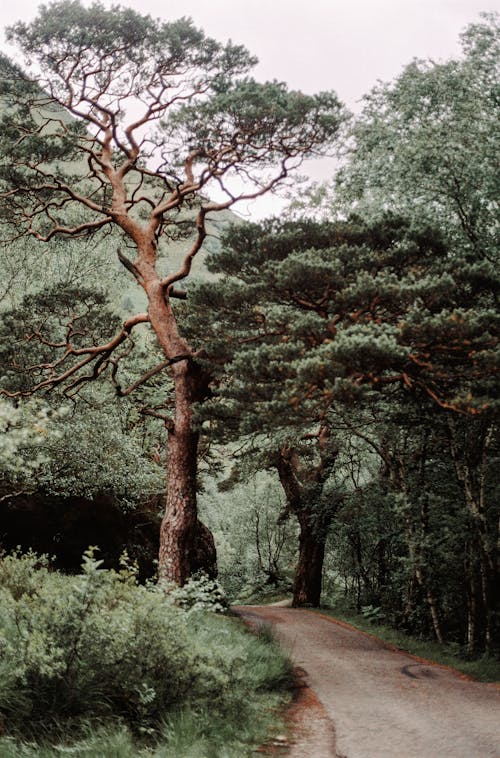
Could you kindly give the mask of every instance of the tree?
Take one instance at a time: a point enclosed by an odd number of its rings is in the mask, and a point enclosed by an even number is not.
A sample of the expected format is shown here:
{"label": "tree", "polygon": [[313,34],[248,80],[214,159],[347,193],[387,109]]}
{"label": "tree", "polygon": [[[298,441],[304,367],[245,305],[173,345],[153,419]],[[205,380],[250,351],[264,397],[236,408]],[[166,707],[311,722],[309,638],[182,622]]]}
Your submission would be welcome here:
{"label": "tree", "polygon": [[[483,14],[480,22],[469,26],[462,35],[463,57],[439,65],[431,61],[413,61],[394,82],[377,86],[366,98],[362,114],[351,125],[344,167],[335,180],[335,199],[327,195],[325,207],[336,207],[378,220],[389,212],[403,215],[415,229],[438,228],[446,252],[439,266],[433,268],[405,322],[406,338],[419,351],[412,350],[413,361],[421,362],[422,375],[416,380],[428,382],[431,370],[439,384],[426,386],[426,392],[446,409],[461,412],[462,418],[446,418],[448,444],[441,439],[441,455],[450,486],[460,485],[461,494],[456,493],[466,507],[467,538],[465,543],[469,647],[490,647],[493,609],[499,606],[493,590],[498,572],[498,555],[492,547],[498,534],[493,505],[485,505],[485,471],[489,471],[498,431],[498,274],[498,186],[496,157],[498,150],[498,63],[500,47],[499,14]],[[480,347],[476,342],[481,330],[487,338]],[[414,372],[407,373],[408,379],[414,384]]]}
{"label": "tree", "polygon": [[[455,258],[436,229],[416,229],[410,221],[389,216],[372,223],[354,217],[348,222],[326,223],[269,221],[263,224],[235,227],[224,237],[225,248],[207,259],[209,270],[223,277],[217,289],[201,284],[192,295],[199,314],[208,307],[219,315],[206,330],[212,357],[230,370],[231,380],[224,387],[225,397],[234,401],[253,399],[254,403],[245,424],[259,423],[259,415],[276,414],[291,423],[303,417],[318,417],[339,399],[355,397],[364,388],[402,387],[406,392],[431,399],[438,406],[472,414],[494,408],[499,318],[495,310],[497,275],[478,281],[470,267],[457,269]],[[236,417],[228,406],[226,424]],[[198,327],[198,340],[204,340]]]}
{"label": "tree", "polygon": [[[343,175],[347,221],[271,223],[234,228],[226,238],[224,250],[209,259],[209,268],[224,279],[217,292],[201,286],[195,296],[201,304],[217,311],[218,317],[204,332],[212,339],[208,355],[224,365],[218,404],[211,403],[226,433],[267,433],[276,450],[291,448],[292,429],[296,440],[326,424],[338,438],[338,410],[346,403],[359,409],[383,396],[389,406],[403,407],[402,416],[425,415],[434,409],[461,416],[470,441],[483,422],[491,429],[498,413],[498,269],[492,240],[496,222],[493,190],[495,171],[492,135],[495,93],[480,53],[472,60],[439,66],[414,64],[395,83],[372,94],[365,113],[354,128],[352,152]],[[411,509],[406,544],[408,565],[429,610],[437,637],[441,637],[436,588],[431,574],[429,508],[425,501],[409,498]],[[486,530],[474,496],[477,513],[474,542],[482,542],[483,568],[476,567],[491,587],[491,549],[496,531],[494,515]],[[410,460],[403,463],[409,474],[392,486],[398,497],[405,497],[408,487],[421,487],[419,477],[429,477],[428,465],[415,472]],[[464,152],[456,151],[475,103],[479,81],[485,87],[477,101],[481,110],[474,141],[465,140]],[[402,420],[400,426],[416,454],[424,454],[426,430],[412,436]],[[496,33],[481,26],[482,51],[491,52]],[[468,475],[462,464],[468,443],[462,442],[458,471],[464,483]],[[449,457],[441,450],[440,459],[448,477],[452,476]],[[388,461],[398,477],[398,455]],[[489,588],[483,607],[493,607]],[[478,30],[470,32],[469,41],[477,39]]]}
{"label": "tree", "polygon": [[[207,265],[221,280],[217,289],[201,283],[192,294],[191,325],[194,339],[206,352],[213,372],[215,363],[221,366],[217,396],[206,404],[202,415],[218,419],[218,433],[225,439],[250,435],[261,452],[260,465],[276,467],[287,496],[289,511],[298,518],[301,528],[299,559],[294,596],[294,604],[319,603],[324,548],[328,530],[346,492],[339,465],[339,453],[355,428],[346,434],[343,413],[375,404],[381,392],[392,403],[431,405],[460,412],[494,412],[496,321],[492,311],[494,292],[477,287],[469,271],[454,270],[454,261],[436,230],[415,230],[409,222],[390,216],[375,224],[353,219],[348,223],[279,222],[234,227],[225,235],[223,248],[209,257]],[[218,315],[209,325],[202,319],[207,307]]]}
{"label": "tree", "polygon": [[[3,94],[11,98],[2,118],[3,135],[0,171],[3,222],[12,240],[24,234],[42,242],[95,234],[111,256],[119,244],[118,258],[147,296],[147,311],[130,316],[115,335],[102,343],[77,348],[69,337],[61,348],[63,356],[46,367],[47,374],[34,389],[74,388],[80,372],[92,366],[92,378],[112,369],[116,378],[119,351],[139,324],[149,324],[165,357],[160,364],[133,383],[135,387],[167,369],[175,387],[173,415],[163,415],[168,434],[167,473],[168,491],[161,533],[159,561],[161,575],[182,585],[188,577],[197,523],[196,498],[196,469],[199,432],[193,420],[193,405],[208,398],[211,378],[179,327],[173,298],[186,296],[176,286],[187,277],[207,235],[207,214],[228,209],[241,199],[249,199],[270,191],[308,156],[322,151],[337,134],[341,108],[333,93],[307,96],[275,83],[259,84],[246,75],[255,61],[244,48],[208,39],[186,19],[168,24],[120,7],[107,11],[98,2],[85,9],[79,2],[63,1],[42,7],[34,22],[12,26],[8,36],[41,71],[36,83],[12,79],[4,83]],[[180,267],[169,269],[168,240],[185,237],[186,249]],[[217,189],[219,200],[207,200],[212,187]],[[133,388],[119,389],[124,396]]]}
{"label": "tree", "polygon": [[[389,210],[396,214],[411,218],[422,225],[437,226],[456,257],[458,265],[475,266],[475,277],[487,277],[495,268],[498,231],[498,195],[496,157],[498,150],[498,63],[500,51],[500,30],[498,13],[483,14],[480,22],[467,27],[462,35],[462,57],[445,63],[417,60],[408,65],[393,82],[377,85],[364,99],[364,107],[360,116],[352,121],[346,141],[345,164],[333,183],[338,204],[349,212],[355,207],[359,213],[373,217]],[[332,194],[327,192],[324,205],[331,208]]]}
{"label": "tree", "polygon": [[346,414],[346,433],[350,433],[362,465],[355,489],[346,496],[332,530],[328,564],[344,577],[346,594],[355,600],[358,611],[364,606],[378,608],[387,620],[415,634],[433,634],[438,641],[453,642],[465,646],[470,654],[496,651],[499,637],[498,549],[493,546],[498,539],[498,428],[487,413],[472,418],[441,410],[429,404],[387,401],[383,398],[358,414]]}
{"label": "tree", "polygon": [[276,454],[276,468],[286,496],[287,506],[285,513],[295,515],[299,524],[299,545],[298,558],[293,586],[293,607],[310,606],[316,607],[320,605],[325,547],[329,529],[343,497],[335,488],[328,487],[339,452],[338,448],[328,445],[329,429],[325,422],[317,432],[305,436],[316,438],[316,461],[311,461],[311,451],[304,452],[297,443],[294,448],[283,446]]}

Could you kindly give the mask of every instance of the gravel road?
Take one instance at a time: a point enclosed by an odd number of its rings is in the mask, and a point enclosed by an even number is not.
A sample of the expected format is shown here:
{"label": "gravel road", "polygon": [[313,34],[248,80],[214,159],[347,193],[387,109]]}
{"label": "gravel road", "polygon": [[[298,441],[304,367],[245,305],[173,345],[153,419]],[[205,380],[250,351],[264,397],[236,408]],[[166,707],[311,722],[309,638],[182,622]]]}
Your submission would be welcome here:
{"label": "gravel road", "polygon": [[336,735],[336,748],[314,746],[309,758],[457,758],[500,758],[500,690],[497,686],[470,681],[450,669],[426,662],[421,662],[405,653],[391,649],[378,640],[315,612],[281,607],[242,606],[234,609],[244,618],[255,623],[272,624],[276,634],[291,654],[295,664],[307,672],[307,681],[334,724]]}

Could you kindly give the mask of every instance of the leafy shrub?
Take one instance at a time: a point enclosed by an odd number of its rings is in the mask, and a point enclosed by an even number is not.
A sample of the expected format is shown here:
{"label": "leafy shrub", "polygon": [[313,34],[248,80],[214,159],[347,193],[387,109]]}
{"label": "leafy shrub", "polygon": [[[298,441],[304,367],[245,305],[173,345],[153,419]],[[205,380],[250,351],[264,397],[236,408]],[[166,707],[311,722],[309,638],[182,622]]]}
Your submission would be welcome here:
{"label": "leafy shrub", "polygon": [[210,579],[205,574],[201,574],[192,578],[182,587],[176,587],[170,591],[169,597],[174,601],[177,606],[187,611],[209,611],[217,613],[222,613],[227,609],[228,603],[224,591],[218,582]]}
{"label": "leafy shrub", "polygon": [[183,701],[195,680],[205,678],[204,690],[216,685],[208,667],[203,665],[187,627],[185,614],[168,602],[160,591],[137,586],[133,573],[126,569],[119,572],[100,570],[100,563],[89,554],[85,556],[82,575],[69,578],[49,570],[46,564],[31,553],[25,556],[5,556],[0,563],[0,652],[0,709],[8,723],[28,720],[32,723],[62,718],[81,718],[112,713],[141,728],[155,722],[170,704]]}
{"label": "leafy shrub", "polygon": [[153,755],[184,754],[163,752],[163,747],[183,743],[186,756],[191,754],[183,725],[200,715],[197,739],[204,745],[202,755],[217,755],[218,739],[236,745],[227,755],[248,755],[246,746],[264,738],[269,719],[268,707],[275,705],[290,677],[290,664],[276,644],[250,635],[233,619],[199,610],[200,599],[218,607],[211,593],[217,591],[205,580],[197,580],[183,590],[190,611],[178,606],[180,592],[166,596],[162,588],[137,586],[134,570],[124,564],[122,571],[102,570],[90,551],[85,557],[81,575],[67,577],[50,569],[48,560],[32,554],[0,556],[0,710],[0,755],[51,755],[53,742],[73,745],[72,755],[91,755],[91,746],[103,745],[95,754],[118,755],[111,745],[123,741],[123,755],[142,755],[142,749],[124,748],[139,738],[162,743]]}
{"label": "leafy shrub", "polygon": [[375,623],[379,623],[385,620],[385,615],[381,608],[377,606],[367,605],[366,606],[362,606],[361,611],[362,616],[371,622]]}

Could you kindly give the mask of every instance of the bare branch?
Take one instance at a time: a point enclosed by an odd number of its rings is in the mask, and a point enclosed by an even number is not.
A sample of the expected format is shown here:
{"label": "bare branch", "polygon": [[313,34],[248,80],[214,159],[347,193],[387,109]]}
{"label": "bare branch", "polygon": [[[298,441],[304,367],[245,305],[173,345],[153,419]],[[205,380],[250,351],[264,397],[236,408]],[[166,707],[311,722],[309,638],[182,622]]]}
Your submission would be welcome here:
{"label": "bare branch", "polygon": [[118,367],[118,361],[112,361],[113,365],[112,376],[113,385],[114,385],[118,396],[123,397],[130,395],[137,388],[145,383],[154,376],[170,365],[172,361],[168,360],[162,362],[147,372],[129,386],[124,390],[122,390],[120,385],[116,380],[116,375]]}
{"label": "bare branch", "polygon": [[120,261],[125,268],[130,271],[137,281],[142,285],[144,284],[144,280],[141,274],[135,265],[121,252],[120,248],[117,249],[117,254]]}
{"label": "bare branch", "polygon": [[139,409],[139,413],[143,415],[147,415],[161,420],[164,422],[165,426],[168,430],[173,430],[174,426],[173,419],[169,416],[164,415],[153,409],[144,407]]}
{"label": "bare branch", "polygon": [[187,277],[191,271],[192,261],[201,248],[206,235],[206,219],[207,211],[202,207],[197,215],[196,224],[197,236],[191,248],[184,258],[181,268],[176,272],[164,278],[160,283],[168,295],[169,288],[176,282]]}

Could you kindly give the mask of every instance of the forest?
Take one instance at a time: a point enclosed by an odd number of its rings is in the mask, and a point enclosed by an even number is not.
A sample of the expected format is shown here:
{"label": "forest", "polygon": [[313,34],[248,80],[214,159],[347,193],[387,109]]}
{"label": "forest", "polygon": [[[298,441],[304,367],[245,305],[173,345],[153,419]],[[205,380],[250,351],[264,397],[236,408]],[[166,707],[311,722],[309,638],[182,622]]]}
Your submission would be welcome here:
{"label": "forest", "polygon": [[[333,91],[309,95],[251,77],[256,60],[244,47],[207,38],[189,19],[163,23],[125,8],[56,0],[29,23],[18,22],[7,31],[26,61],[24,69],[0,53],[0,755],[54,757],[65,744],[76,756],[205,756],[241,758],[282,728],[279,714],[292,678],[290,661],[268,634],[251,635],[231,617],[230,606],[290,599],[294,608],[329,608],[334,615],[385,625],[413,638],[432,641],[458,659],[498,664],[500,655],[499,348],[498,170],[499,15],[486,14],[463,31],[461,56],[446,62],[412,61],[392,82],[377,85],[365,96],[360,114],[351,115]],[[280,215],[255,223],[238,216],[238,204],[285,187],[289,204]],[[339,167],[330,182],[305,186],[293,179],[306,159],[336,153]]]}

